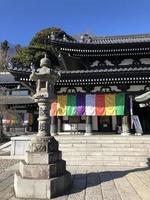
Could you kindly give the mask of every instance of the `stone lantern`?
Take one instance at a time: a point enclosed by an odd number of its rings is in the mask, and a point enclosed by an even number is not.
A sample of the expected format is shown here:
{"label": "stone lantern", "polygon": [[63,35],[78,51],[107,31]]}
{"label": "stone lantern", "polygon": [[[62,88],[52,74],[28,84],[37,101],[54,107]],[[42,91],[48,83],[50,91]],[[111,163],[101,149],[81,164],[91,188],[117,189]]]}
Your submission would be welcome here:
{"label": "stone lantern", "polygon": [[39,108],[38,128],[38,132],[36,136],[31,141],[29,145],[28,151],[26,153],[26,157],[25,161],[21,161],[19,171],[15,173],[14,186],[16,197],[23,198],[32,198],[49,199],[58,196],[71,186],[71,175],[66,169],[66,162],[62,158],[62,152],[58,148],[58,143],[53,136],[50,135],[50,103],[54,98],[54,84],[59,78],[59,73],[55,71],[51,68],[51,64],[49,59],[45,56],[42,60],[41,58],[40,67],[42,67],[37,70],[33,69],[29,79],[36,81],[37,85],[36,89],[36,93],[33,97],[38,104]]}

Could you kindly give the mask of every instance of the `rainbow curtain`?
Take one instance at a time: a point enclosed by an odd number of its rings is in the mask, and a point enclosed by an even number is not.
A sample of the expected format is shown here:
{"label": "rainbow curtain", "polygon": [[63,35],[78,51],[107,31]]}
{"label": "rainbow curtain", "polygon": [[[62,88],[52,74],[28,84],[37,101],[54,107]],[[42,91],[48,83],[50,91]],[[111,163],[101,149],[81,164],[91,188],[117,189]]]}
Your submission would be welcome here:
{"label": "rainbow curtain", "polygon": [[12,116],[11,121],[11,125],[14,125],[18,123],[18,121],[17,116]]}
{"label": "rainbow curtain", "polygon": [[3,124],[11,125],[15,125],[21,123],[22,123],[22,119],[21,116],[17,115],[7,114],[9,115],[5,115],[3,118]]}
{"label": "rainbow curtain", "polygon": [[11,124],[11,120],[9,116],[6,115],[3,117],[3,121],[2,119],[3,124]]}
{"label": "rainbow curtain", "polygon": [[119,93],[117,94],[86,94],[88,95],[82,94],[76,94],[62,95],[58,95],[56,99],[51,105],[50,115],[53,116],[109,116],[124,115],[125,95],[124,93]]}

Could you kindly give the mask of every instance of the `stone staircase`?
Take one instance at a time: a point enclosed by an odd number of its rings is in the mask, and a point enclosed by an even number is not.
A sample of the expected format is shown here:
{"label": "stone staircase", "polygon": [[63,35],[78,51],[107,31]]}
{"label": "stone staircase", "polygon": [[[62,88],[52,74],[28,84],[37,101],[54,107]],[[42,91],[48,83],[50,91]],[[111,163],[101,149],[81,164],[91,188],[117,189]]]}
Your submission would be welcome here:
{"label": "stone staircase", "polygon": [[56,136],[56,138],[59,142],[59,147],[63,154],[63,159],[66,160],[68,166],[77,166],[77,165],[81,166],[85,165],[92,166],[96,165],[117,166],[129,166],[146,167],[149,165],[150,151],[150,136],[132,136],[110,135],[92,136],[70,135],[64,136]]}

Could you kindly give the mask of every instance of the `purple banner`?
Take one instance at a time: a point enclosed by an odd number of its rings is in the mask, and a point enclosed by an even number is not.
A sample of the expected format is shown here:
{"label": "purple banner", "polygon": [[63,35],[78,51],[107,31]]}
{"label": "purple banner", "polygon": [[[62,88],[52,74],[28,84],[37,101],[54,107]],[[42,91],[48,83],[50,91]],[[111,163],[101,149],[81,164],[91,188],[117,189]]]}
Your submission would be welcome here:
{"label": "purple banner", "polygon": [[77,97],[77,116],[81,116],[85,115],[85,95],[81,94],[78,94]]}

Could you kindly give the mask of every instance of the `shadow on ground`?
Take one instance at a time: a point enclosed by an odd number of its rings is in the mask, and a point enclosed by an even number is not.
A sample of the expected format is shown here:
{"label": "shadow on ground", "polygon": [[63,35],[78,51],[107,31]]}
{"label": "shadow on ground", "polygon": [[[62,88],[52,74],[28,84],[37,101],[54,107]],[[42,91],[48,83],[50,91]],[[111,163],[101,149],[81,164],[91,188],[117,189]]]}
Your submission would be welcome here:
{"label": "shadow on ground", "polygon": [[88,172],[72,175],[72,185],[69,191],[62,195],[62,196],[70,194],[78,193],[86,189],[87,188],[99,185],[102,183],[114,180],[115,179],[122,178],[120,177],[125,177],[127,174],[141,171],[145,171],[150,170],[150,167],[144,167],[142,168],[138,168],[126,170],[119,170],[121,171],[114,170],[98,171],[97,169],[97,172]]}

